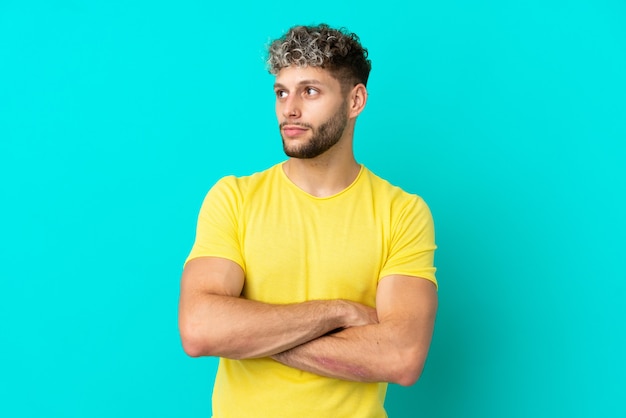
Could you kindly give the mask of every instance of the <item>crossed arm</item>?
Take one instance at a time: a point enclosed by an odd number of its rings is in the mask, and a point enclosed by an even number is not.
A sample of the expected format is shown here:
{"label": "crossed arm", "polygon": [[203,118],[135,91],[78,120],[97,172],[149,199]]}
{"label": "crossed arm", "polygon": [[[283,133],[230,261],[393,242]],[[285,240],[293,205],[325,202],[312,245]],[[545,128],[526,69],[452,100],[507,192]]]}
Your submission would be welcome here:
{"label": "crossed arm", "polygon": [[434,285],[427,280],[406,276],[387,276],[380,281],[377,291],[376,309],[348,300],[322,300],[286,305],[272,305],[240,298],[245,274],[235,262],[221,258],[203,257],[189,261],[183,272],[179,310],[179,325],[184,350],[191,356],[217,356],[240,359],[270,356],[285,365],[321,375],[348,380],[369,382],[384,381],[410,385],[419,378],[429,348],[437,306],[437,295]]}

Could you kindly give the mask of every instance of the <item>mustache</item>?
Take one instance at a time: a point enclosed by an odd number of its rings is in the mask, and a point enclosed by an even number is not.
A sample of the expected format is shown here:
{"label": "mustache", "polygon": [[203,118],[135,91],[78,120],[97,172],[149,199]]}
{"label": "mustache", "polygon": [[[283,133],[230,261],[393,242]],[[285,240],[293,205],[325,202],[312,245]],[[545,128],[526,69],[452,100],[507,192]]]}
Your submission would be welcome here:
{"label": "mustache", "polygon": [[286,121],[279,124],[279,128],[281,129],[284,127],[288,125],[291,126],[297,126],[305,128],[312,129],[313,127],[312,125],[305,123],[301,123],[295,122],[297,123],[291,122],[286,122]]}

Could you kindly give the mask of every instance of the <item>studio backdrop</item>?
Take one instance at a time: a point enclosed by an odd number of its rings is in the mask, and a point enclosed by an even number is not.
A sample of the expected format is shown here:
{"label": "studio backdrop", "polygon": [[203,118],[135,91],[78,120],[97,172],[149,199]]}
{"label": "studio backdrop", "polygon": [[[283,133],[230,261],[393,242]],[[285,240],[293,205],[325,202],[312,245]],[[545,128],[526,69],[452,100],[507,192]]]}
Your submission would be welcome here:
{"label": "studio backdrop", "polygon": [[626,417],[625,235],[626,149],[626,4],[622,1],[414,1],[295,3],[178,1],[2,0],[0,8],[0,417],[208,417],[216,358],[189,359],[182,350],[176,326],[181,268],[194,239],[196,216],[205,193],[222,175],[248,175],[284,160],[274,112],[273,80],[264,65],[265,45],[294,24],[329,23],[358,33],[372,60],[368,105],[356,124],[355,150],[358,160],[379,175],[426,200],[435,216],[440,307],[430,354],[421,381],[409,388],[390,385],[386,406],[392,418],[611,417]]}

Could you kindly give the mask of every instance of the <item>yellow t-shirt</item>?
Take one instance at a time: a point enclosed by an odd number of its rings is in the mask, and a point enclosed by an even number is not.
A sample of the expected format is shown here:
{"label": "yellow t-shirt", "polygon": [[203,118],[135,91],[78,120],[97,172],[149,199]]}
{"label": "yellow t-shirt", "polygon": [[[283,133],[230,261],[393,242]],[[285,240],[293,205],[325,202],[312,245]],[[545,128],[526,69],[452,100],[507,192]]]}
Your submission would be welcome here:
{"label": "yellow t-shirt", "polygon": [[[374,307],[378,281],[387,275],[398,274],[420,277],[436,283],[433,261],[435,248],[433,223],[429,209],[421,198],[407,193],[378,177],[364,167],[351,185],[340,193],[323,199],[311,196],[292,183],[279,164],[263,172],[240,178],[229,176],[220,180],[207,194],[199,215],[196,240],[188,259],[204,256],[222,257],[238,263],[246,273],[242,297],[267,303],[282,304],[321,299],[347,299]],[[387,417],[383,406],[387,383],[360,383],[327,378],[285,366],[269,358],[238,360],[221,358],[213,392],[213,413],[215,418],[248,417],[299,417],[308,416],[342,418]]]}

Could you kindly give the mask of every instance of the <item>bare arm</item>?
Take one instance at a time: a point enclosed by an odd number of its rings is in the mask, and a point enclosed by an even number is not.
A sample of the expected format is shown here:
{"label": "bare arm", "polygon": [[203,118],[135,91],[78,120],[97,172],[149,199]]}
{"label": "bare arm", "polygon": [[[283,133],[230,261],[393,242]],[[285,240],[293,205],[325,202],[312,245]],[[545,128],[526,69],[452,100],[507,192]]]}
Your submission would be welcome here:
{"label": "bare arm", "polygon": [[421,374],[431,341],[437,306],[437,293],[434,285],[428,280],[407,276],[396,275],[383,278],[379,283],[377,291],[377,308],[379,323],[349,328],[314,340],[273,356],[275,360],[292,367],[325,376],[349,380],[368,382],[378,382],[383,381],[409,385],[415,383]]}
{"label": "bare arm", "polygon": [[184,350],[189,356],[218,356],[236,359],[263,357],[287,350],[338,329],[369,324],[376,321],[376,310],[353,302],[341,300],[315,301],[285,305],[272,305],[240,298],[244,283],[244,273],[239,265],[227,259],[212,257],[200,257],[188,262],[182,274],[179,308],[179,327]]}

